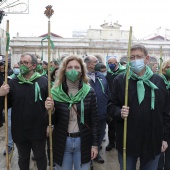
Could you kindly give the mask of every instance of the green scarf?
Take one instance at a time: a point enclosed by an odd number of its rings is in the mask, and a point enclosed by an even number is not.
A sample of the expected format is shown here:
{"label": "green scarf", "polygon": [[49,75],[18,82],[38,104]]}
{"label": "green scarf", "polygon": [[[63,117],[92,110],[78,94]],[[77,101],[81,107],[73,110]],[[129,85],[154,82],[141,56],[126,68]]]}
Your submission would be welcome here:
{"label": "green scarf", "polygon": [[[29,84],[33,84],[33,82],[31,82],[38,78],[42,76],[38,73],[36,72],[34,72],[34,73],[29,80],[26,80],[20,72],[19,75],[17,77],[19,80],[19,84],[24,84],[25,83]],[[35,103],[37,100],[39,95],[39,99],[42,100],[41,95],[40,87],[39,86],[37,82],[35,82]]]}
{"label": "green scarf", "polygon": [[116,71],[115,72],[113,71],[109,68],[108,67],[108,72],[112,74],[113,75],[117,75],[121,73],[124,73],[126,71],[126,67],[122,66],[119,62],[118,64],[119,68],[118,66],[119,69]]}
{"label": "green scarf", "polygon": [[43,71],[41,75],[43,75],[41,76],[47,75],[47,71],[43,69]]}
{"label": "green scarf", "polygon": [[151,109],[154,109],[155,103],[154,104],[155,100],[155,94],[154,90],[159,88],[149,80],[152,77],[153,73],[149,67],[147,66],[146,65],[146,70],[144,75],[143,76],[139,76],[135,74],[131,69],[130,72],[130,77],[134,80],[138,80],[137,83],[137,87],[138,101],[140,105],[143,100],[145,95],[145,90],[144,83],[151,88]]}
{"label": "green scarf", "polygon": [[166,77],[162,74],[163,75],[161,75],[164,80],[164,81],[166,85],[166,89],[170,89],[170,81],[168,81]]}
{"label": "green scarf", "polygon": [[69,103],[69,105],[68,109],[70,110],[70,109],[74,103],[79,103],[77,102],[81,101],[81,123],[85,124],[84,123],[84,103],[83,101],[86,96],[89,92],[91,87],[83,82],[83,87],[79,90],[75,96],[69,96],[64,92],[62,88],[62,83],[61,85],[57,87],[53,87],[51,90],[51,93],[53,97],[53,99],[59,102],[64,102]]}

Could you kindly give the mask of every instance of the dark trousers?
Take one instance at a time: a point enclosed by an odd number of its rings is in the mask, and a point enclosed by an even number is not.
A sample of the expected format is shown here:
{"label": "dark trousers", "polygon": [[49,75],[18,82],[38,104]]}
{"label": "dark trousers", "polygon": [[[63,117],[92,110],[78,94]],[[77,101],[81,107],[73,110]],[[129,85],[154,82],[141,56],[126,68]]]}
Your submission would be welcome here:
{"label": "dark trousers", "polygon": [[113,120],[109,123],[108,124],[108,135],[109,143],[114,144],[115,143],[116,133],[116,129],[115,120]]}
{"label": "dark trousers", "polygon": [[17,148],[19,157],[19,161],[18,162],[20,170],[29,170],[29,166],[30,158],[31,148],[32,150],[37,164],[38,170],[46,170],[47,168],[47,162],[45,149],[46,145],[46,139],[38,141],[30,140],[32,141],[24,141],[24,143],[16,143]]}
{"label": "dark trousers", "polygon": [[168,147],[165,152],[161,153],[159,161],[157,170],[170,170],[170,139],[168,139]]}
{"label": "dark trousers", "polygon": [[106,125],[106,119],[102,119],[101,121],[100,119],[100,139],[99,143],[100,142],[99,146],[99,150],[100,152],[100,147],[102,143],[105,133]]}

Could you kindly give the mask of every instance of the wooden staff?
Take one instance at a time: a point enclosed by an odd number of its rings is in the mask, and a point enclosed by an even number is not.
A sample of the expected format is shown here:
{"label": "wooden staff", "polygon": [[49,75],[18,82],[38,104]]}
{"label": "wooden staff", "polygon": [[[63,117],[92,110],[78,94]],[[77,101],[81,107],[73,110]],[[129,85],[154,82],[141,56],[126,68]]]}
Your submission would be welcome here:
{"label": "wooden staff", "polygon": [[162,61],[163,63],[162,56],[162,46],[160,46],[160,62],[159,71],[159,75],[162,75]]}
{"label": "wooden staff", "polygon": [[[50,48],[51,50],[50,45],[50,33],[51,35],[50,28],[50,17],[53,15],[54,11],[52,10],[52,6],[50,5],[49,4],[46,8],[46,9],[44,13],[47,17],[49,19],[48,24],[48,94],[50,98],[51,96],[51,84],[50,69],[50,57],[51,53]],[[51,117],[52,115],[51,108],[48,112],[49,118],[49,132],[50,148],[50,170],[53,170],[53,156],[52,141],[52,121]]]}
{"label": "wooden staff", "polygon": [[[127,136],[127,118],[124,118],[124,127],[123,142],[123,170],[126,170],[126,142],[127,138],[126,140]],[[128,106],[128,91],[129,79],[128,81],[130,69],[129,64],[127,70],[126,74],[126,78],[125,91],[125,106]],[[129,37],[128,50],[128,64],[130,61],[130,53],[132,34],[132,27],[130,27]]]}
{"label": "wooden staff", "polygon": [[[6,141],[5,139],[6,143],[6,164],[7,170],[9,170],[10,169],[9,164],[9,160],[8,145],[8,115],[7,100],[7,94],[5,97],[5,129],[6,139],[5,137]],[[9,83],[8,82],[7,78],[8,76],[8,57],[9,41],[9,20],[7,20],[6,29],[6,50],[5,65],[5,84]]]}

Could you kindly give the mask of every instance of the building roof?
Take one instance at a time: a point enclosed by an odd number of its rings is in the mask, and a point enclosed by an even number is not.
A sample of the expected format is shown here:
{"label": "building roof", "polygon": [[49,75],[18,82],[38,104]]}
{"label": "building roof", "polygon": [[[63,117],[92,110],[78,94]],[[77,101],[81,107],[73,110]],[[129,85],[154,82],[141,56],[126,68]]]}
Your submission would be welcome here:
{"label": "building roof", "polygon": [[156,35],[156,36],[150,38],[147,40],[166,40],[166,38],[160,35]]}
{"label": "building roof", "polygon": [[[60,36],[51,32],[51,36],[59,38],[64,38]],[[48,33],[44,34],[39,36],[40,37],[44,37],[48,36]]]}

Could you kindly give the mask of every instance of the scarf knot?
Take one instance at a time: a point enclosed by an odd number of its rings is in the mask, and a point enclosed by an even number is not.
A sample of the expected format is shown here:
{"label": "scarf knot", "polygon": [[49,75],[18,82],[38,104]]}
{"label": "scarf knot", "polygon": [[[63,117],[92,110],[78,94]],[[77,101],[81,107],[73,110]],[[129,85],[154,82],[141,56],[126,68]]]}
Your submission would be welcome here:
{"label": "scarf knot", "polygon": [[145,90],[144,83],[151,88],[151,109],[154,109],[155,103],[155,92],[154,90],[159,88],[153,83],[149,80],[153,75],[153,73],[149,67],[147,66],[146,65],[146,70],[144,75],[143,76],[139,76],[135,74],[131,69],[130,72],[130,77],[134,80],[138,80],[137,83],[137,91],[139,106],[144,99],[145,94]]}
{"label": "scarf knot", "polygon": [[[19,84],[25,84],[23,83],[30,84],[34,84],[33,81],[42,76],[37,72],[36,72],[29,78],[31,79],[27,80],[23,77],[24,76],[20,74],[16,77],[19,79]],[[38,99],[39,97],[39,100],[42,100],[40,88],[38,83],[36,81],[35,84],[35,103]]]}

